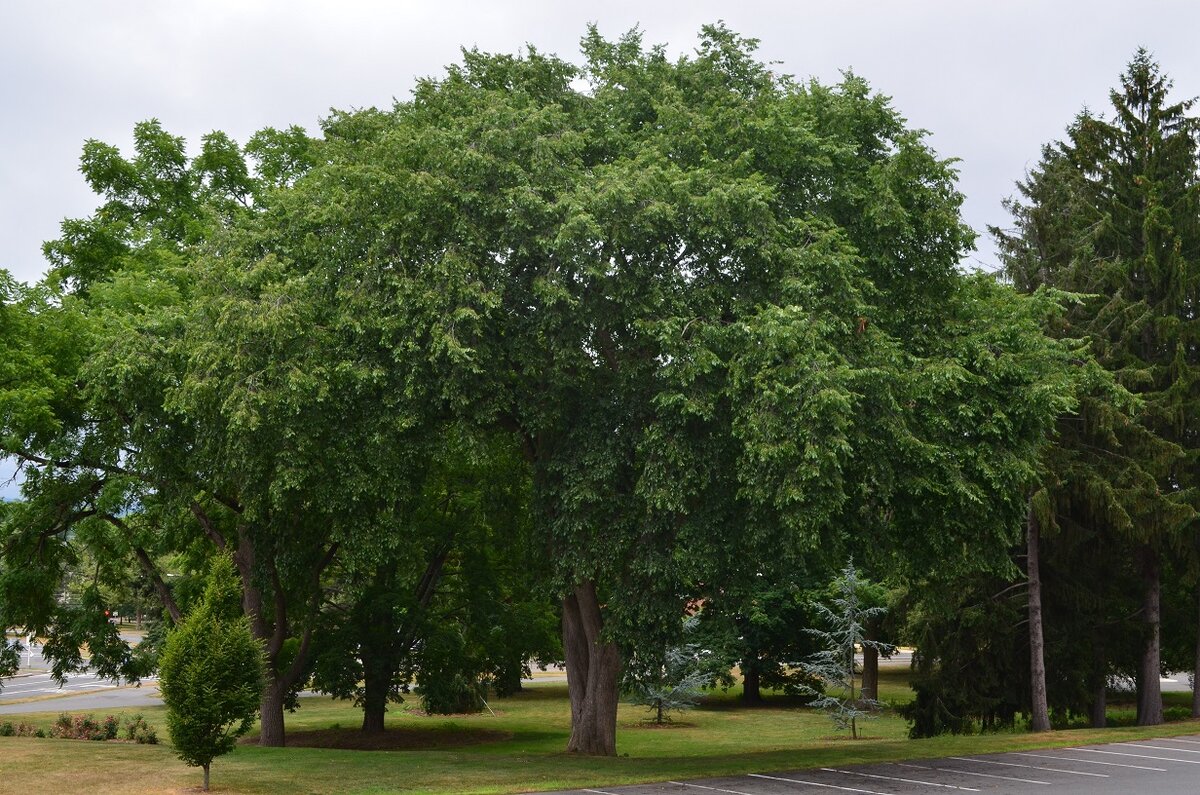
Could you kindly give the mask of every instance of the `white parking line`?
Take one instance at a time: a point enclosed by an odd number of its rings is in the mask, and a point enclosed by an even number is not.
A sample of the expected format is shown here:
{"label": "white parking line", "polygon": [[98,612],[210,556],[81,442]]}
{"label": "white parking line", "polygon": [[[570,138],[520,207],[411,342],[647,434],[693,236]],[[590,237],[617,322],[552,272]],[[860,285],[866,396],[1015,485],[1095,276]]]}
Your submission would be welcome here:
{"label": "white parking line", "polygon": [[[1074,763],[1082,763],[1108,766],[1112,766],[1158,772],[1168,772],[1163,768],[1128,764],[1086,759],[1080,759],[1040,754],[1016,752],[1012,752],[1013,755],[1026,756],[1030,757],[1052,759],[1062,761],[1070,761]],[[1076,750],[1068,748],[1062,750]]]}
{"label": "white parking line", "polygon": [[1196,760],[1177,759],[1146,755],[1108,751],[1096,749],[1082,748],[1068,749],[1084,752],[1096,753],[1129,757],[1149,759],[1160,761],[1168,761],[1180,763],[1200,764],[1200,761]]}
{"label": "white parking line", "polygon": [[1196,750],[1184,748],[1165,747],[1128,742],[1120,742],[1112,744],[1139,748],[1157,750],[1164,750],[1174,752],[1200,754],[1200,750]]}
{"label": "white parking line", "polygon": [[1200,741],[1192,739],[1175,737],[1176,738],[1160,738],[1160,741],[1170,741],[1181,742],[1200,745]]}
{"label": "white parking line", "polygon": [[1004,766],[1010,766],[1023,768],[1065,773],[1077,775],[1096,777],[1110,777],[1105,774],[1076,771],[1033,765],[1027,765],[1016,763],[951,756],[946,758],[961,761],[976,762],[980,763]]}
{"label": "white parking line", "polygon": [[958,786],[926,781],[895,777],[831,768],[819,768],[824,771],[839,773],[847,775],[853,775],[884,780],[904,782],[951,789],[975,792],[981,791],[976,788],[962,787]]}
{"label": "white parking line", "polygon": [[592,789],[584,789],[583,792],[594,793],[597,795],[617,795],[616,793],[612,793],[607,791]]}
{"label": "white parking line", "polygon": [[935,767],[898,763],[893,763],[899,766],[943,772],[948,772],[981,777],[990,778],[1042,785],[1051,785],[1051,782],[991,774],[982,773],[954,768]]}
{"label": "white parking line", "polygon": [[867,795],[887,795],[887,794],[869,790],[834,785],[817,782],[779,777],[760,774],[748,774],[752,777],[768,780],[779,781],[809,786],[813,786],[851,792],[864,793]]}
{"label": "white parking line", "polygon": [[746,793],[741,791],[725,789],[714,787],[683,782],[674,781],[670,781],[666,783],[687,787],[691,787],[705,790],[725,793],[729,793],[731,795],[751,795],[750,793]]}

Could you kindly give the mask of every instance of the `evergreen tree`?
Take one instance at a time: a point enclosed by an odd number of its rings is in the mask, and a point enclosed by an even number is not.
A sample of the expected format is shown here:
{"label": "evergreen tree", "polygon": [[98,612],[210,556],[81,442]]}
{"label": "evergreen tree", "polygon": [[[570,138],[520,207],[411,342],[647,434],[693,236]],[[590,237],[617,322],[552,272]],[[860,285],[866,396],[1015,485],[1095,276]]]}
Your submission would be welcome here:
{"label": "evergreen tree", "polygon": [[[1144,725],[1163,721],[1159,688],[1162,554],[1191,552],[1194,532],[1200,438],[1200,229],[1197,137],[1200,121],[1189,114],[1193,101],[1170,102],[1171,83],[1143,49],[1139,51],[1110,95],[1113,111],[1110,119],[1083,112],[1069,128],[1066,140],[1046,147],[1039,165],[1019,189],[1022,198],[1008,203],[1016,222],[1014,232],[997,232],[1007,272],[1017,287],[1029,292],[1045,285],[1087,296],[1069,311],[1057,334],[1086,338],[1099,362],[1138,400],[1132,407],[1086,401],[1067,421],[1056,450],[1049,455],[1041,513],[1030,522],[1083,528],[1090,533],[1115,533],[1126,542],[1113,553],[1135,555],[1142,581],[1141,610],[1144,639],[1138,669],[1138,721]],[[1123,412],[1135,407],[1137,427],[1125,422]]]}
{"label": "evergreen tree", "polygon": [[230,559],[223,556],[214,559],[205,593],[199,605],[169,635],[160,661],[160,690],[167,709],[167,725],[178,756],[190,765],[203,767],[204,791],[208,791],[210,766],[213,759],[232,750],[238,738],[250,729],[264,685],[264,658],[262,646],[254,637],[247,617],[241,615],[239,588]]}
{"label": "evergreen tree", "polygon": [[857,650],[872,648],[878,652],[891,653],[891,644],[866,639],[867,625],[887,611],[884,607],[867,605],[863,594],[871,585],[862,579],[851,560],[832,584],[836,594],[832,601],[832,608],[819,604],[815,607],[829,629],[814,628],[810,630],[824,647],[800,665],[805,673],[821,681],[825,688],[823,692],[811,687],[805,689],[816,698],[809,704],[828,713],[838,729],[850,729],[852,738],[858,739],[857,724],[859,719],[872,716],[884,705],[874,697],[866,697],[861,691],[862,679],[856,661]]}

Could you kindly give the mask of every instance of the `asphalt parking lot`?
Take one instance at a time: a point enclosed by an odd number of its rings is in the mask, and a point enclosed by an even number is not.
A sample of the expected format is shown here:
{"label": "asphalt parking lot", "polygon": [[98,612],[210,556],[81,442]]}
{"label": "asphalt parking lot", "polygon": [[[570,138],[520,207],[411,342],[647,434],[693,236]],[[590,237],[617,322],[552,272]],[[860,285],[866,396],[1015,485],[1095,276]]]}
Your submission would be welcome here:
{"label": "asphalt parking lot", "polygon": [[1051,793],[1069,795],[1125,795],[1139,791],[1159,795],[1194,795],[1200,791],[1200,735],[1184,737],[1083,746],[1058,749],[829,768],[629,786],[572,790],[568,795],[706,795],[778,795],[856,793],[863,795],[914,795],[921,793],[983,792],[1022,795],[1029,793]]}

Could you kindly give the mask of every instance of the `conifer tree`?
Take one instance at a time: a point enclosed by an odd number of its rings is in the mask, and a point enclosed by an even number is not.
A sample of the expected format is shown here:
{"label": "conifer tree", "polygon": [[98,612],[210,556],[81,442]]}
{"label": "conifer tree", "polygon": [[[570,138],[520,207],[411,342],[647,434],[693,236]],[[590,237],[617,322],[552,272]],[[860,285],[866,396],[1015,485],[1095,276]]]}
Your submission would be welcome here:
{"label": "conifer tree", "polygon": [[[1200,356],[1197,309],[1200,298],[1200,230],[1197,138],[1200,120],[1189,114],[1193,101],[1170,102],[1171,84],[1145,50],[1139,50],[1110,97],[1113,111],[1108,119],[1084,111],[1068,129],[1066,140],[1044,147],[1041,162],[1019,189],[1022,198],[1008,203],[1016,222],[1014,232],[993,231],[999,239],[1007,273],[1018,288],[1031,292],[1044,285],[1084,295],[1055,330],[1060,336],[1087,338],[1097,359],[1137,401],[1123,406],[1104,398],[1081,402],[1081,410],[1061,423],[1059,441],[1047,460],[1046,494],[1037,501],[1043,525],[1071,524],[1118,535],[1134,553],[1141,576],[1144,641],[1138,668],[1138,722],[1146,725],[1163,721],[1160,689],[1161,555],[1191,548],[1189,534],[1194,533],[1200,422]],[[1126,421],[1135,410],[1137,425]]]}
{"label": "conifer tree", "polygon": [[801,663],[802,671],[824,684],[824,692],[808,686],[805,690],[816,697],[809,704],[827,713],[839,729],[850,729],[852,738],[858,739],[857,725],[859,719],[873,716],[883,705],[878,699],[862,694],[861,670],[854,660],[858,649],[872,648],[886,654],[894,650],[890,644],[868,639],[866,635],[868,622],[886,612],[886,608],[865,604],[864,592],[869,586],[850,560],[832,585],[837,594],[832,601],[832,608],[819,604],[815,606],[828,629],[814,628],[810,630],[824,648]]}

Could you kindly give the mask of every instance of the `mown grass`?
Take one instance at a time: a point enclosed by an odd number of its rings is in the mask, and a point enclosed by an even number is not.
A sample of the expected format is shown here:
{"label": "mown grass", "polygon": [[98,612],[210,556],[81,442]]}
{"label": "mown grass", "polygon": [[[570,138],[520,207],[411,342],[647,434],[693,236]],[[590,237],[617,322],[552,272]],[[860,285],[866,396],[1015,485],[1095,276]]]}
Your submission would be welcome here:
{"label": "mown grass", "polygon": [[[828,719],[793,702],[778,700],[753,709],[739,706],[732,695],[717,695],[667,728],[653,728],[643,723],[645,709],[622,705],[619,715],[618,758],[581,758],[563,753],[570,727],[564,684],[540,684],[515,697],[491,702],[498,715],[426,717],[403,705],[389,714],[389,730],[405,737],[397,744],[414,748],[395,751],[363,751],[292,747],[277,749],[245,745],[213,764],[213,791],[247,793],[503,793],[595,786],[890,760],[1040,748],[1174,734],[1200,733],[1200,723],[1188,721],[1150,729],[1069,730],[1040,735],[1018,732],[914,741],[907,739],[905,722],[891,713],[865,725],[866,739],[852,741],[834,731]],[[166,745],[154,746],[26,738],[0,738],[0,793],[175,793],[199,784],[200,773],[181,764]],[[351,705],[322,699],[305,699],[302,709],[288,718],[288,732],[357,728],[361,716]],[[909,698],[903,671],[887,673],[881,697],[895,701]],[[161,707],[139,710],[166,736]],[[47,712],[19,717],[47,727],[57,713]],[[1187,694],[1167,694],[1183,702]]]}

